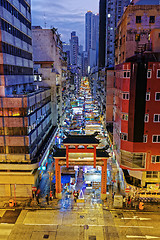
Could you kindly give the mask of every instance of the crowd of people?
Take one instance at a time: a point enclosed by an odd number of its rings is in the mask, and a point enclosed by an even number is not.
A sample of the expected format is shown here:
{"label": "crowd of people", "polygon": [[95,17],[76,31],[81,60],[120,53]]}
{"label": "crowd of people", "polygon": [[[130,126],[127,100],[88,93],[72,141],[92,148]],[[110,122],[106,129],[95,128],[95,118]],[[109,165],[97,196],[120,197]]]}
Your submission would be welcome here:
{"label": "crowd of people", "polygon": [[137,210],[140,209],[138,210],[143,210],[144,208],[144,203],[141,201],[140,201],[138,197],[131,197],[129,194],[128,196],[123,198],[123,207],[126,208],[133,208]]}

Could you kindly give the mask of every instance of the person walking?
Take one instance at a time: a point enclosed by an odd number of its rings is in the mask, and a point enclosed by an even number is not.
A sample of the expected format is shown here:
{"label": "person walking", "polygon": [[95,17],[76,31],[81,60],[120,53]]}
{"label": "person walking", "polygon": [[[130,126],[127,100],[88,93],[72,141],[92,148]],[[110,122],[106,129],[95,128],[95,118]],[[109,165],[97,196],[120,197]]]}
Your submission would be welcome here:
{"label": "person walking", "polygon": [[36,199],[38,205],[39,203],[39,195],[40,194],[36,193]]}
{"label": "person walking", "polygon": [[52,191],[50,191],[50,201],[54,200],[53,199]]}
{"label": "person walking", "polygon": [[129,194],[127,202],[128,207],[132,206],[131,205],[131,198]]}
{"label": "person walking", "polygon": [[77,200],[77,192],[75,190],[73,193],[75,204]]}
{"label": "person walking", "polygon": [[124,195],[123,200],[123,206],[125,209],[126,205],[126,197]]}
{"label": "person walking", "polygon": [[46,198],[47,205],[49,205],[49,197],[47,193],[45,198]]}

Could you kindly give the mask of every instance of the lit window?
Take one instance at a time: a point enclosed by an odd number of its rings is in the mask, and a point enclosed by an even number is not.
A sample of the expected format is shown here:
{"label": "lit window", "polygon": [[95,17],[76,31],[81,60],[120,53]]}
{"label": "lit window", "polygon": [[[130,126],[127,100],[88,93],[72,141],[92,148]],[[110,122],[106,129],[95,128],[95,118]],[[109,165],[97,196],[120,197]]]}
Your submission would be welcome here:
{"label": "lit window", "polygon": [[108,18],[112,17],[111,16],[111,14],[108,14]]}
{"label": "lit window", "polygon": [[135,37],[135,41],[140,41],[140,34],[136,34]]}
{"label": "lit window", "polygon": [[154,122],[160,122],[160,114],[154,114]]}
{"label": "lit window", "polygon": [[150,92],[147,92],[146,95],[146,101],[150,101]]}

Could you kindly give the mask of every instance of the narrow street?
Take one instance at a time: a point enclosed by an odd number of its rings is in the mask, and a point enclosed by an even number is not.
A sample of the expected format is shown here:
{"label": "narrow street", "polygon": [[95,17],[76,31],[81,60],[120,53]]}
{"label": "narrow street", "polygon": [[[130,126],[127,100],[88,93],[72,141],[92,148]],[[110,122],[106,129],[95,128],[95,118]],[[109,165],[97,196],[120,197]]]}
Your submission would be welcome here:
{"label": "narrow street", "polygon": [[[63,139],[65,139],[67,135],[66,134],[76,135],[78,134],[82,134],[90,135],[97,132],[97,138],[100,142],[97,149],[105,149],[110,152],[111,156],[108,162],[107,169],[107,189],[109,194],[109,189],[113,190],[110,193],[111,194],[117,191],[117,186],[115,181],[121,179],[117,173],[121,173],[114,163],[114,172],[113,169],[113,162],[112,151],[109,147],[109,138],[107,132],[102,123],[100,110],[98,107],[98,102],[92,98],[89,82],[87,78],[82,78],[80,85],[79,94],[70,99],[70,103],[69,107],[66,111],[66,117],[61,128],[57,132],[55,139],[55,152],[57,147],[60,148],[64,148],[63,143]],[[74,192],[74,190],[79,191],[83,188],[86,195],[90,194],[92,198],[93,197],[100,200],[101,173],[101,167],[97,166],[95,170],[92,166],[84,166],[80,169],[77,165],[77,167],[71,168],[74,173],[74,177],[69,174],[69,170],[63,167],[61,169],[62,177],[64,178],[69,175],[73,181],[76,181],[71,190],[70,183],[72,182],[68,182],[68,177],[67,180],[63,182],[63,199],[66,198],[65,194],[67,190]],[[40,189],[40,196],[44,198],[46,194],[49,194],[50,188],[49,171],[54,172],[51,166],[51,156],[49,155],[48,159],[48,163],[44,163],[44,171],[41,171],[41,176],[42,176],[39,187]],[[55,183],[55,177],[53,173],[51,187],[53,192],[53,183]],[[82,171],[83,179],[78,178],[79,171]],[[122,194],[124,191],[124,182],[120,181],[121,182]],[[90,191],[86,189],[88,186],[90,183]],[[47,170],[45,169],[47,164]],[[115,182],[113,182],[113,177]]]}

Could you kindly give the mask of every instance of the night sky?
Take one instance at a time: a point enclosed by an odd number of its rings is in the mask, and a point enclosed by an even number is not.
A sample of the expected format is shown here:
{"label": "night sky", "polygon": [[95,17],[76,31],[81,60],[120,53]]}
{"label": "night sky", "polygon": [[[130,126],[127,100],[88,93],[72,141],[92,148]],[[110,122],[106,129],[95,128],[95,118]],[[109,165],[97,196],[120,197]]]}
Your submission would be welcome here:
{"label": "night sky", "polygon": [[80,39],[80,44],[84,46],[84,33],[85,13],[90,9],[93,13],[97,14],[99,10],[99,0],[45,0],[31,0],[32,4],[32,25],[35,26],[40,26],[45,29],[45,21],[46,23],[46,28],[51,28],[51,26],[58,28],[58,32],[62,35],[61,36],[62,41],[69,42],[70,36],[71,31],[76,31]]}

